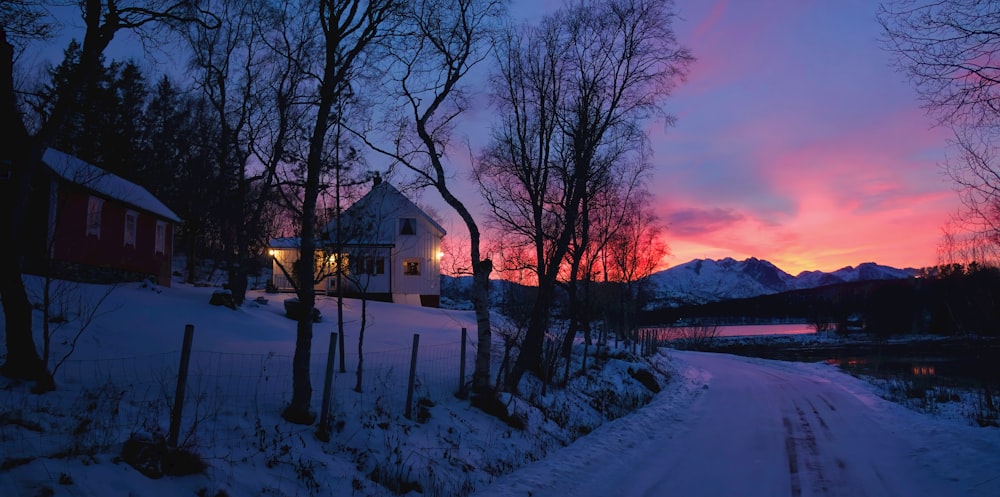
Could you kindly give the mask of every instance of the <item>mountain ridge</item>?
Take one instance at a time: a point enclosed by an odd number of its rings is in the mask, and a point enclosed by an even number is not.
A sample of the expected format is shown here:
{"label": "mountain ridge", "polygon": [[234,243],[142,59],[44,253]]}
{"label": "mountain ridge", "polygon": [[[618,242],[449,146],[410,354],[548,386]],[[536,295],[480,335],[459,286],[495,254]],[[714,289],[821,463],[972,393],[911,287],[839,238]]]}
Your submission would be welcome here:
{"label": "mountain ridge", "polygon": [[803,271],[794,276],[782,270],[768,261],[752,257],[739,261],[728,257],[721,259],[697,259],[654,273],[650,279],[656,287],[653,306],[672,306],[688,304],[700,304],[728,299],[745,298],[856,281],[902,279],[914,277],[918,271],[912,268],[900,269],[871,262],[866,262],[853,266],[847,266],[831,272],[817,271]]}

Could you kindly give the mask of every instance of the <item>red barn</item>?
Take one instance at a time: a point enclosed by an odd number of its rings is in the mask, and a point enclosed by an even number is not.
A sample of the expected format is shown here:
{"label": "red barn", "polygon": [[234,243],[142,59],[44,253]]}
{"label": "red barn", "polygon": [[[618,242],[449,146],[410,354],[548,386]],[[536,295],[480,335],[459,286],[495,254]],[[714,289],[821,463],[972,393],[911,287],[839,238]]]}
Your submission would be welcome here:
{"label": "red barn", "polygon": [[133,281],[150,278],[164,286],[170,285],[174,226],[181,221],[171,210],[145,189],[84,161],[53,149],[48,149],[43,156],[45,174],[37,175],[32,208],[33,217],[27,230],[33,246],[26,259],[26,271],[33,272],[47,271],[57,277],[75,280],[100,282]]}

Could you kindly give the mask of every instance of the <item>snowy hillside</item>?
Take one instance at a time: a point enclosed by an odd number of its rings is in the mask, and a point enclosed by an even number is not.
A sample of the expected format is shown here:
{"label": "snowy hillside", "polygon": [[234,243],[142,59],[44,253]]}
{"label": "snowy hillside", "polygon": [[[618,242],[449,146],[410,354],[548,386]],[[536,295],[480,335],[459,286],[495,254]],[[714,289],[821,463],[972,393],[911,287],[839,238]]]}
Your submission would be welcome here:
{"label": "snowy hillside", "polygon": [[[359,300],[345,299],[345,371],[334,367],[329,443],[316,439],[316,426],[290,425],[278,416],[291,395],[291,358],[295,349],[296,323],[284,316],[282,301],[292,295],[251,291],[247,304],[235,310],[208,304],[213,289],[176,283],[171,289],[132,282],[114,287],[58,282],[59,309],[52,341],[53,364],[76,347],[54,375],[58,390],[41,395],[30,394],[31,385],[0,377],[0,496],[96,496],[100,495],[221,496],[393,495],[412,491],[431,496],[464,495],[525,464],[534,461],[652,400],[651,386],[636,379],[636,371],[646,371],[661,387],[674,388],[665,379],[671,365],[661,354],[644,361],[623,348],[596,356],[590,348],[587,375],[574,375],[567,387],[541,392],[541,384],[531,377],[522,381],[522,397],[506,396],[509,423],[484,413],[454,395],[463,377],[467,384],[476,351],[475,319],[472,312],[367,302],[363,347],[360,338],[362,307]],[[179,424],[179,446],[201,460],[205,468],[189,476],[158,464],[143,469],[161,478],[153,480],[123,460],[127,444],[138,440],[140,454],[155,454],[170,424],[185,324],[195,325],[185,401]],[[330,333],[337,330],[335,298],[317,297],[323,320],[315,325],[311,359],[312,405],[319,412]],[[420,334],[412,403],[407,402],[407,380],[414,333]],[[461,375],[461,328],[470,329],[465,374]],[[493,347],[494,378],[504,350],[498,336]],[[31,299],[39,301],[40,279],[29,276]],[[358,379],[359,351],[363,348],[363,380]],[[574,365],[581,365],[582,343],[574,351]],[[33,321],[41,332],[40,310]],[[7,353],[0,339],[0,361]],[[407,418],[406,405],[416,408]],[[85,313],[94,317],[85,327]]]}
{"label": "snowy hillside", "polygon": [[696,304],[736,298],[744,298],[855,281],[898,279],[913,277],[914,270],[902,270],[869,262],[853,267],[849,266],[829,273],[818,271],[805,271],[796,276],[789,274],[767,261],[751,258],[742,261],[726,258],[721,260],[697,259],[654,274],[651,279],[656,286],[656,299],[660,304],[674,305],[691,303]]}

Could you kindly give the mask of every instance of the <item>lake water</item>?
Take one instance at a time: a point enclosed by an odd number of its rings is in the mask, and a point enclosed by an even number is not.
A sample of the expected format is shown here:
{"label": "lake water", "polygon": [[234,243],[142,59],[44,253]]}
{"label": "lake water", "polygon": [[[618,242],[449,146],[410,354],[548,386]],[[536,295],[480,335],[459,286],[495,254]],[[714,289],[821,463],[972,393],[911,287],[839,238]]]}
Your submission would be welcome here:
{"label": "lake water", "polygon": [[816,330],[814,325],[806,324],[778,324],[774,325],[753,325],[719,326],[716,336],[723,337],[750,336],[773,335],[789,335],[814,334]]}
{"label": "lake water", "polygon": [[815,326],[807,324],[773,324],[769,325],[742,325],[718,326],[712,334],[712,327],[682,326],[659,328],[646,328],[642,331],[651,333],[659,340],[666,340],[683,339],[699,341],[713,337],[733,337],[779,335],[800,335],[816,333]]}

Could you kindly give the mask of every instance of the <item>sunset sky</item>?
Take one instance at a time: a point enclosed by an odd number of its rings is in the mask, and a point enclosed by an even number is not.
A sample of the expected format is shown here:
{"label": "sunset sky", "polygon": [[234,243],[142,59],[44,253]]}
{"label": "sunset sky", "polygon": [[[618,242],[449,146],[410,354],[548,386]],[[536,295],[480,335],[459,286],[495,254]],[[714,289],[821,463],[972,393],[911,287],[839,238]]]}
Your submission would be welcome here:
{"label": "sunset sky", "polygon": [[933,128],[903,75],[890,68],[891,56],[879,48],[875,1],[816,2],[784,1],[751,2],[682,0],[677,5],[683,19],[677,26],[678,36],[698,58],[686,83],[674,94],[668,106],[678,118],[677,126],[666,130],[660,125],[650,127],[656,171],[652,186],[663,217],[668,223],[673,265],[702,257],[761,257],[794,274],[807,269],[832,270],[869,261],[900,267],[934,265],[943,224],[957,208],[957,197],[938,165],[944,159],[947,130]]}
{"label": "sunset sky", "polygon": [[[899,267],[920,267],[935,264],[943,226],[958,207],[958,199],[939,165],[945,158],[947,130],[936,128],[924,112],[905,76],[891,68],[892,57],[879,46],[880,27],[875,19],[877,1],[804,2],[799,0],[734,1],[676,0],[680,18],[675,27],[679,41],[690,48],[697,59],[688,78],[667,102],[667,109],[679,119],[671,129],[658,122],[648,127],[656,167],[650,186],[655,195],[659,214],[668,226],[667,236],[672,254],[665,262],[672,266],[697,258],[762,258],[793,274],[806,270],[832,270],[869,261]],[[514,3],[513,15],[532,18],[533,3],[523,0]]]}
{"label": "sunset sky", "polygon": [[[797,0],[730,1],[676,0],[680,18],[675,27],[679,39],[697,58],[687,79],[667,102],[667,110],[678,118],[674,128],[651,122],[647,129],[654,152],[651,186],[673,255],[664,262],[672,266],[695,258],[754,257],[768,260],[792,274],[811,269],[829,270],[870,261],[898,267],[934,265],[942,226],[958,207],[958,198],[938,164],[944,160],[948,131],[933,127],[903,75],[890,68],[891,56],[879,46],[880,29],[875,19],[877,2],[866,0],[812,2]],[[513,16],[533,21],[562,1],[515,0],[512,5]],[[465,228],[451,218],[451,210],[435,201],[436,192],[424,192],[420,202],[431,205],[454,237],[462,237]],[[469,118],[485,137],[492,115],[488,109],[474,109]],[[471,184],[461,196],[470,206],[482,203]]]}

